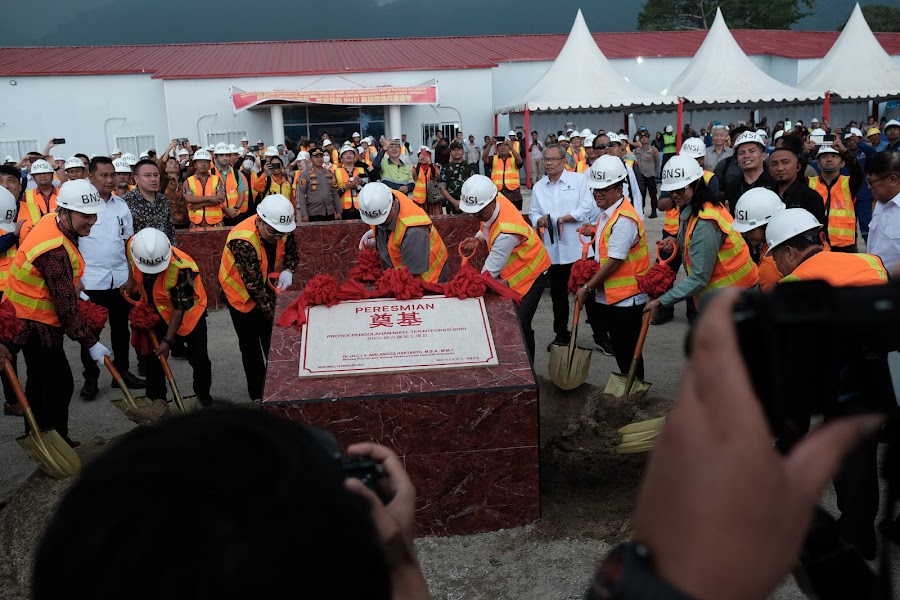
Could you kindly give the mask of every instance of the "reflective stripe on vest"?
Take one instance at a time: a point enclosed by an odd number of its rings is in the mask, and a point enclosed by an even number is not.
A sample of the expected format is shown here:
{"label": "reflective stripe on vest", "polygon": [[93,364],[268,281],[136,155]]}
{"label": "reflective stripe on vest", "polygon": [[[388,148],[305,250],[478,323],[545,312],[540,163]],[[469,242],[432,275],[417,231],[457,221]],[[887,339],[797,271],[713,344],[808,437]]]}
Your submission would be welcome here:
{"label": "reflective stripe on vest", "polygon": [[723,287],[732,286],[743,288],[751,288],[759,282],[758,270],[750,255],[749,250],[742,236],[732,229],[733,218],[725,208],[706,203],[697,215],[691,215],[684,237],[684,263],[688,274],[691,274],[690,243],[693,232],[700,219],[712,220],[725,235],[725,239],[719,249],[713,271],[707,284],[700,293],[706,293]]}
{"label": "reflective stripe on vest", "polygon": [[502,194],[498,194],[497,199],[500,209],[497,219],[491,226],[487,243],[489,253],[494,242],[501,233],[514,234],[524,238],[520,244],[513,250],[500,274],[501,279],[505,280],[513,290],[524,296],[531,288],[534,281],[551,266],[551,261],[535,230],[525,222],[519,210],[507,199]]}
{"label": "reflective stripe on vest", "polygon": [[830,245],[834,247],[842,247],[851,246],[856,243],[856,229],[855,200],[851,195],[849,184],[849,176],[841,175],[835,183],[830,188],[820,176],[809,177],[809,187],[817,192],[823,199],[828,217],[827,221]]}
{"label": "reflective stripe on vest", "polygon": [[5,289],[12,265],[14,257],[17,251],[17,246],[15,244],[0,256],[0,294]]}
{"label": "reflective stripe on vest", "polygon": [[677,152],[676,143],[676,134],[663,134],[663,141],[664,145],[663,152],[665,154],[674,154]]}
{"label": "reflective stripe on vest", "polygon": [[887,282],[888,274],[880,258],[874,255],[861,253],[821,252],[806,259],[789,275],[783,278],[782,282],[818,280],[822,280],[835,287],[876,285]]}
{"label": "reflective stripe on vest", "polygon": [[565,169],[568,171],[582,173],[588,169],[585,147],[580,148],[577,154],[573,153],[572,148],[568,147],[566,154],[574,158],[575,164],[575,168],[569,167],[567,162]]}
{"label": "reflective stripe on vest", "polygon": [[626,258],[617,269],[606,278],[603,283],[607,304],[611,305],[615,304],[640,293],[637,280],[637,276],[646,274],[650,268],[650,261],[643,223],[629,200],[626,197],[605,224],[600,236],[598,236],[596,253],[601,266],[608,262],[609,241],[615,222],[621,217],[632,220],[638,225],[639,239],[629,251]]}
{"label": "reflective stripe on vest", "polygon": [[76,289],[84,272],[84,262],[77,248],[60,230],[54,217],[40,220],[26,240],[20,244],[13,260],[3,297],[10,300],[14,306],[18,317],[43,323],[52,326],[61,327],[52,298],[43,275],[33,264],[35,259],[43,253],[61,246],[66,250],[72,270],[73,279]]}
{"label": "reflective stripe on vest", "polygon": [[[192,208],[195,204],[187,204],[187,209],[190,222],[196,225],[205,222],[210,225],[216,224],[222,221],[223,217],[223,211],[221,206],[205,206],[201,208]],[[193,196],[215,196],[218,185],[221,180],[218,175],[210,175],[207,180],[206,186],[203,186],[197,176],[193,175],[187,179],[188,186]]]}
{"label": "reflective stripe on vest", "polygon": [[24,199],[20,202],[18,214],[18,218],[25,221],[20,231],[19,242],[21,243],[31,230],[44,215],[51,213],[55,213],[57,209],[57,204],[58,188],[53,187],[49,201],[49,207],[44,197],[37,188],[25,191]]}
{"label": "reflective stripe on vest", "polygon": [[517,190],[520,186],[519,172],[516,166],[514,157],[510,154],[505,160],[500,159],[498,155],[494,155],[491,174],[491,179],[499,191],[505,188],[511,191]]}
{"label": "reflective stripe on vest", "polygon": [[[359,178],[365,175],[365,170],[360,167],[354,168],[352,176],[346,172],[346,168],[342,167],[335,170],[335,176],[338,188],[345,187],[346,182],[353,177]],[[343,210],[355,209],[358,210],[358,203],[353,200],[358,196],[353,196],[352,190],[346,188],[341,198]],[[359,188],[356,189],[358,193]]]}
{"label": "reflective stripe on vest", "polygon": [[[153,302],[155,308],[166,323],[170,323],[174,310],[171,300],[170,292],[176,283],[179,271],[183,269],[191,270],[195,275],[193,282],[194,292],[194,306],[185,312],[182,322],[176,333],[181,336],[186,336],[193,330],[206,309],[207,305],[207,296],[199,272],[199,268],[190,256],[178,249],[173,247],[171,260],[166,270],[157,276],[153,285]],[[137,284],[142,303],[148,303],[144,286],[144,274],[133,264],[131,273]],[[128,243],[128,256],[130,256],[130,245],[133,238]]]}
{"label": "reflective stripe on vest", "polygon": [[[239,181],[233,169],[229,168],[225,177],[225,183],[226,201],[225,205],[229,208],[235,208],[240,198],[239,189]],[[247,203],[245,201],[239,210],[239,214],[246,211]],[[240,176],[243,177],[242,173]]]}
{"label": "reflective stripe on vest", "polygon": [[[234,260],[234,256],[229,247],[229,242],[233,240],[243,240],[248,242],[254,247],[264,280],[264,284],[269,272],[267,255],[262,247],[258,232],[256,228],[257,216],[253,215],[237,225],[229,232],[223,252],[218,275],[218,279],[229,304],[240,312],[248,313],[256,306],[256,302],[251,299]],[[280,271],[283,265],[284,249],[284,238],[279,238],[276,247],[276,259],[275,270]]]}
{"label": "reflective stripe on vest", "polygon": [[406,196],[395,190],[391,190],[393,194],[399,203],[399,210],[394,231],[387,246],[394,269],[403,267],[401,251],[403,239],[408,227],[419,226],[429,226],[429,251],[428,270],[418,275],[424,280],[431,282],[437,282],[446,262],[448,254],[447,249],[436,228],[425,212]]}
{"label": "reflective stripe on vest", "polygon": [[[263,195],[265,197],[270,195],[279,194],[284,196],[293,202],[294,202],[294,197],[292,191],[292,183],[285,177],[283,182],[279,183],[272,176],[269,182],[269,186],[265,191]],[[299,176],[298,172],[297,176]]]}
{"label": "reflective stripe on vest", "polygon": [[415,203],[419,205],[425,205],[427,198],[427,180],[431,177],[434,167],[429,164],[427,169],[422,168],[418,168],[412,198]]}

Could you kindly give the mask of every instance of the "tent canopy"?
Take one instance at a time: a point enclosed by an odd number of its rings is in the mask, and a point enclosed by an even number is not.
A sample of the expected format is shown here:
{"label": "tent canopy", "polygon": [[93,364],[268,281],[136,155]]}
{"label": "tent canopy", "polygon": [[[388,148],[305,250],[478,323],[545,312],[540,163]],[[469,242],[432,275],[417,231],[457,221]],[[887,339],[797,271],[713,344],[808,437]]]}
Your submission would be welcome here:
{"label": "tent canopy", "polygon": [[799,83],[798,87],[805,90],[834,93],[845,99],[890,97],[900,95],[900,67],[893,61],[874,36],[865,19],[857,3],[844,29],[830,50],[815,68]]}
{"label": "tent canopy", "polygon": [[676,98],[661,96],[643,90],[616,71],[594,41],[579,9],[566,43],[549,69],[523,97],[522,102],[497,108],[496,113],[521,112],[527,107],[530,111],[549,110],[619,108],[650,105],[671,105],[677,102]]}
{"label": "tent canopy", "polygon": [[[763,72],[749,59],[737,43],[725,23],[721,10],[717,9],[715,20],[699,50],[682,72],[662,93],[681,97],[692,104],[745,103],[800,102],[824,98],[824,88],[816,91],[801,90],[778,81]],[[860,54],[856,52],[857,61]]]}

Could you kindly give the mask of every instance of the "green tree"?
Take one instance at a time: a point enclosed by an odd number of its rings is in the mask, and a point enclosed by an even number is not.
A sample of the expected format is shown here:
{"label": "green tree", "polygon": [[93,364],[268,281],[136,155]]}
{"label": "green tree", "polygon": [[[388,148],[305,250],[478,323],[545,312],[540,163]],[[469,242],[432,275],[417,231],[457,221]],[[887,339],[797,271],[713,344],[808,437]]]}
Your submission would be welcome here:
{"label": "green tree", "polygon": [[869,26],[873,31],[886,32],[900,32],[900,8],[879,4],[874,4],[861,7],[862,12]]}
{"label": "green tree", "polygon": [[813,8],[816,0],[647,0],[638,18],[638,29],[645,31],[708,29],[712,25],[717,8],[721,8],[724,18],[730,28],[745,29],[788,29],[800,19],[810,14],[807,10]]}

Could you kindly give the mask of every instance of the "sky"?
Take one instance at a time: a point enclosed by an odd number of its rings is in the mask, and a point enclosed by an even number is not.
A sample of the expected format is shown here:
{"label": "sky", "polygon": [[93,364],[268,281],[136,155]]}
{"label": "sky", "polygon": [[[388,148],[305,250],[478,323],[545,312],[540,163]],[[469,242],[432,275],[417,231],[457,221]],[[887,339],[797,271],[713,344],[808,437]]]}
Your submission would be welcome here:
{"label": "sky", "polygon": [[[591,31],[635,31],[642,2],[633,0],[510,0],[495,2],[480,0],[352,0],[276,2],[240,2],[236,0],[153,0],[149,2],[112,0],[45,0],[39,3],[18,1],[5,3],[0,29],[0,46],[102,45],[310,39],[333,39],[387,37],[415,37],[528,33],[564,33],[569,31],[578,8],[582,8]],[[807,30],[834,30],[848,18],[853,6],[852,0],[817,0],[815,13],[799,22],[795,28]],[[876,3],[900,6],[900,0],[861,0],[862,5]],[[253,18],[245,18],[248,7]],[[282,13],[272,13],[277,5]]]}

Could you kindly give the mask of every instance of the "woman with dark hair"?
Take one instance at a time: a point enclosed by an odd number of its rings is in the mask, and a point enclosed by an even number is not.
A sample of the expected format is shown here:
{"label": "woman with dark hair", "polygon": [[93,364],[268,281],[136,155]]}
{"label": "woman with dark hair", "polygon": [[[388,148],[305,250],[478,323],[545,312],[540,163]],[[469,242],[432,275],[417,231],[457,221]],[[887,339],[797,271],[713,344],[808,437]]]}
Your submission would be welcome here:
{"label": "woman with dark hair", "polygon": [[443,197],[439,189],[438,179],[440,172],[440,165],[432,163],[431,150],[423,145],[418,153],[418,161],[412,170],[412,177],[414,181],[414,187],[412,197],[415,203],[429,215],[443,215]]}
{"label": "woman with dark hair", "polygon": [[660,251],[665,254],[676,250],[681,254],[688,276],[675,284],[673,288],[658,298],[648,302],[644,310],[652,315],[662,306],[674,306],[677,302],[725,287],[753,288],[759,285],[758,270],[741,235],[732,229],[733,218],[727,209],[708,187],[703,178],[703,170],[694,158],[686,156],[675,156],[663,168],[661,189],[667,192],[679,209],[679,226],[676,243],[670,236],[661,242]]}
{"label": "woman with dark hair", "polygon": [[190,225],[188,217],[186,201],[184,199],[183,187],[184,179],[180,165],[174,157],[169,157],[164,159],[160,160],[162,169],[161,190],[169,200],[174,226],[177,228],[186,228]]}

